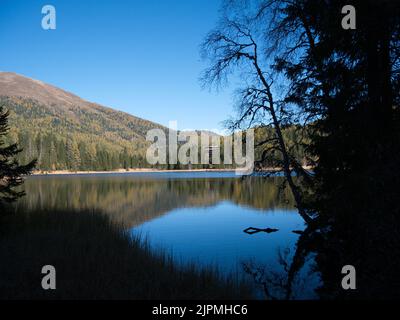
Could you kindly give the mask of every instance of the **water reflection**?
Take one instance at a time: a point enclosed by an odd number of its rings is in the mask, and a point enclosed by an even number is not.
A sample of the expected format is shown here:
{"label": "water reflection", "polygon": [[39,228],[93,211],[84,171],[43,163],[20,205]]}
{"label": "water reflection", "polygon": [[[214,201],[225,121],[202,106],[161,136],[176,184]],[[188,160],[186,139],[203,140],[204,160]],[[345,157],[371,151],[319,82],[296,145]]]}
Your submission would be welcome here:
{"label": "water reflection", "polygon": [[244,180],[229,173],[222,173],[222,178],[212,174],[200,174],[195,179],[192,174],[181,174],[164,176],[157,174],[86,175],[80,176],[69,175],[61,176],[36,176],[28,178],[25,184],[26,196],[20,200],[17,206],[32,209],[63,209],[67,208],[82,209],[99,209],[108,214],[115,221],[124,223],[128,227],[134,227],[164,214],[176,208],[189,207],[201,207],[214,205],[221,201],[227,200],[236,204],[264,210],[271,209],[278,209],[293,210],[293,200],[290,193],[285,190],[281,193],[276,186],[283,180],[279,177],[266,179],[259,177],[251,177]]}
{"label": "water reflection", "polygon": [[[277,188],[283,181],[281,177],[249,177],[243,179],[231,173],[217,173],[118,174],[48,176],[36,176],[28,178],[25,184],[26,196],[16,204],[17,209],[98,209],[110,216],[112,220],[124,224],[134,234],[142,234],[153,248],[167,250],[179,262],[193,262],[199,265],[213,265],[225,273],[236,272],[253,279],[260,297],[279,298],[309,298],[314,296],[312,290],[315,286],[315,277],[305,285],[304,281],[310,270],[311,264],[307,262],[307,256],[300,256],[301,251],[295,250],[300,236],[291,231],[304,229],[303,221],[295,211],[290,192]],[[269,234],[262,232],[250,235],[243,232],[247,227],[266,228],[275,228],[280,231]]]}

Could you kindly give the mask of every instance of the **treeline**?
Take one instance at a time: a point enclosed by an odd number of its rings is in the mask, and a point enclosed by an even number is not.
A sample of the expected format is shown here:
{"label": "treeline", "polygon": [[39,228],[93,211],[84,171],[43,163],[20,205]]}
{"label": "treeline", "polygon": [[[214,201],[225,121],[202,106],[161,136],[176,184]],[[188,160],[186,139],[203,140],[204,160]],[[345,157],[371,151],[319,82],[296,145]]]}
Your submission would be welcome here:
{"label": "treeline", "polygon": [[[36,169],[43,171],[61,170],[82,171],[107,171],[121,169],[149,168],[164,169],[232,169],[234,165],[224,165],[224,149],[222,136],[220,140],[220,164],[160,164],[150,165],[146,159],[146,152],[150,142],[145,140],[146,132],[157,124],[134,117],[129,121],[119,113],[108,108],[101,114],[82,108],[74,108],[57,105],[45,105],[31,99],[0,96],[0,102],[10,113],[10,131],[6,138],[8,144],[17,142],[23,151],[17,156],[21,163],[27,163],[33,159],[37,159]],[[300,126],[291,125],[282,130],[292,155],[305,164],[304,135],[305,129]],[[255,128],[255,144],[272,137],[275,133],[272,127],[268,126]],[[262,166],[267,167],[274,166],[274,161],[280,154],[269,149],[267,159],[264,159]],[[255,159],[260,159],[263,152],[270,148],[270,144],[265,144],[255,149]],[[201,149],[198,155],[200,161]]]}
{"label": "treeline", "polygon": [[37,169],[42,170],[80,170],[84,171],[88,170],[105,171],[119,169],[140,168],[147,167],[147,161],[141,154],[133,155],[128,153],[127,149],[122,150],[122,152],[111,151],[93,144],[88,144],[83,141],[78,141],[71,137],[64,139],[60,138],[53,134],[45,134],[39,133],[35,135],[28,131],[18,132],[18,143],[22,150],[18,157],[21,162],[26,162],[30,159],[38,159]]}
{"label": "treeline", "polygon": [[125,114],[98,106],[91,109],[77,106],[68,106],[52,104],[48,105],[40,103],[35,100],[26,98],[1,96],[0,103],[9,113],[9,133],[6,137],[6,143],[17,143],[22,150],[18,157],[22,164],[37,158],[36,169],[45,171],[52,170],[96,170],[106,171],[110,170],[148,167],[145,155],[148,143],[142,134],[157,124],[127,115],[123,118]]}
{"label": "treeline", "polygon": [[147,150],[138,150],[136,154],[130,153],[127,148],[120,150],[111,150],[103,146],[84,141],[80,141],[73,137],[61,138],[54,134],[50,133],[38,133],[35,135],[28,131],[18,132],[16,141],[23,151],[16,157],[22,164],[32,159],[37,159],[37,164],[36,169],[43,171],[63,170],[80,171],[108,171],[120,169],[128,169],[147,168],[176,170],[183,169],[229,168],[233,165],[215,164],[197,164],[185,165],[178,162],[177,164],[158,164],[152,165],[147,162],[145,152]]}
{"label": "treeline", "polygon": [[[301,165],[305,166],[309,165],[310,155],[308,154],[307,147],[310,141],[309,134],[310,134],[308,126],[297,125],[293,124],[282,128],[282,134],[288,151]],[[276,133],[272,126],[255,127],[255,156],[256,164],[259,162],[260,167],[274,167],[278,158],[278,160],[282,160],[282,155],[280,151],[275,148],[273,148],[274,144],[273,142],[264,143],[265,141],[273,139],[275,137]]]}
{"label": "treeline", "polygon": [[[37,165],[36,169],[44,171],[64,170],[79,171],[107,171],[121,169],[149,168],[164,169],[175,169],[173,170],[186,169],[233,168],[233,165],[223,165],[223,139],[221,139],[221,164],[200,164],[184,165],[180,163],[167,165],[156,164],[152,165],[147,162],[145,154],[145,150],[141,150],[134,154],[130,153],[126,147],[120,151],[116,150],[110,150],[103,146],[78,140],[72,136],[64,139],[52,133],[40,133],[34,134],[30,131],[25,130],[17,133],[16,141],[23,150],[18,156],[18,160],[22,163],[26,163],[32,159],[37,159]],[[284,130],[284,133],[291,146],[295,149],[293,153],[306,164],[304,153],[304,149],[301,144],[295,143],[298,139],[298,131],[301,128],[291,127]],[[256,129],[255,141],[256,145],[262,139],[274,133],[269,128]],[[268,146],[261,148],[256,148],[256,159]],[[269,166],[268,159],[264,164]]]}

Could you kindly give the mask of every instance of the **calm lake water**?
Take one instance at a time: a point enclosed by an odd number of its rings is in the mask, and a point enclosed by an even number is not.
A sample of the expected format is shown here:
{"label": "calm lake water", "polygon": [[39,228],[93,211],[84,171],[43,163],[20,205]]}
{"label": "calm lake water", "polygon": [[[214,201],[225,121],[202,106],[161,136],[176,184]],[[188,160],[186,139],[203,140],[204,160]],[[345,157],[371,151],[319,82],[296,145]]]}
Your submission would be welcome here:
{"label": "calm lake water", "polygon": [[[198,265],[213,266],[225,274],[235,273],[253,280],[252,276],[245,272],[244,265],[253,270],[264,270],[266,274],[284,275],[284,261],[290,263],[295,250],[295,245],[299,236],[291,231],[304,229],[303,221],[294,209],[292,199],[287,191],[279,192],[280,177],[269,178],[257,177],[241,178],[230,172],[205,172],[191,173],[134,173],[83,175],[64,175],[34,176],[27,179],[25,186],[27,196],[20,200],[16,206],[31,209],[37,208],[56,209],[72,208],[83,209],[100,209],[111,217],[114,221],[124,223],[131,231],[132,235],[139,235],[149,243],[154,250],[163,249],[170,253],[178,263],[194,263]],[[312,298],[316,279],[312,276],[298,288],[298,298]],[[280,230],[273,233],[260,232],[250,235],[242,231],[249,227],[264,228],[275,228]],[[307,277],[310,264],[306,264],[301,277]],[[254,289],[262,296],[261,286]]]}

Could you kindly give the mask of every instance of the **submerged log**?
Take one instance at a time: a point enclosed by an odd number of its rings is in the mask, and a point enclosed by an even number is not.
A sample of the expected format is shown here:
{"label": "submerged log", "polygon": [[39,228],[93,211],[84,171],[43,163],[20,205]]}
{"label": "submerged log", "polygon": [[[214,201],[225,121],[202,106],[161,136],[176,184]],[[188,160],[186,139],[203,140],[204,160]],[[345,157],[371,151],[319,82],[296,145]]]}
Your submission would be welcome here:
{"label": "submerged log", "polygon": [[305,232],[304,231],[298,230],[294,230],[291,232],[297,234],[301,235]]}
{"label": "submerged log", "polygon": [[254,234],[260,232],[271,233],[279,231],[279,229],[271,228],[265,228],[263,229],[261,228],[250,227],[244,230],[243,231],[248,234]]}

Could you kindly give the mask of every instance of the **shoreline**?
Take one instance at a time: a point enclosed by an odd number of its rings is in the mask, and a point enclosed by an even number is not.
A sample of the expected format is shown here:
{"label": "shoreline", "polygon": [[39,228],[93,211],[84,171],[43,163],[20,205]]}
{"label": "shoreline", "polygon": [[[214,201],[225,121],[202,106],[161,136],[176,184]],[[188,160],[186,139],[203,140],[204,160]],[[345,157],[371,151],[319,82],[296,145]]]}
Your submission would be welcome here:
{"label": "shoreline", "polygon": [[108,174],[112,174],[135,173],[161,173],[192,172],[235,172],[235,169],[170,169],[172,170],[164,169],[152,169],[144,168],[142,169],[122,169],[106,171],[95,171],[91,170],[87,171],[73,171],[67,170],[37,171],[33,171],[31,175],[33,176],[48,175],[73,175]]}
{"label": "shoreline", "polygon": [[[106,171],[96,171],[92,170],[86,171],[81,171],[59,170],[45,171],[39,170],[33,171],[31,175],[34,176],[61,175],[84,175],[107,174],[113,174],[136,173],[172,173],[187,172],[191,173],[200,172],[235,172],[237,169],[169,169],[159,169],[144,168],[140,169],[121,169]],[[279,168],[265,168],[261,171],[266,172],[272,172],[283,171]],[[303,169],[308,170],[312,170],[314,167],[304,166]]]}

